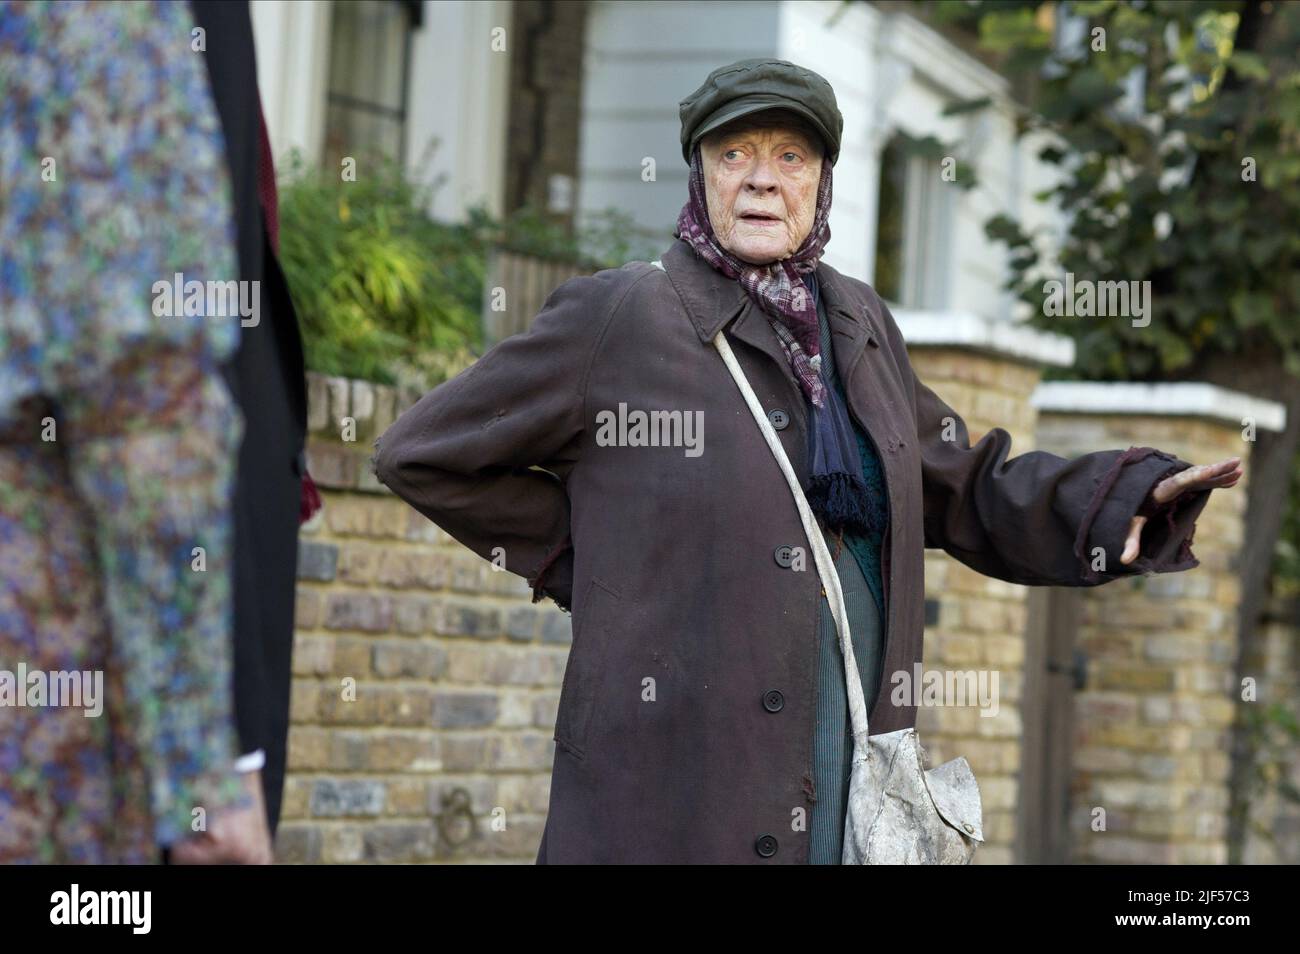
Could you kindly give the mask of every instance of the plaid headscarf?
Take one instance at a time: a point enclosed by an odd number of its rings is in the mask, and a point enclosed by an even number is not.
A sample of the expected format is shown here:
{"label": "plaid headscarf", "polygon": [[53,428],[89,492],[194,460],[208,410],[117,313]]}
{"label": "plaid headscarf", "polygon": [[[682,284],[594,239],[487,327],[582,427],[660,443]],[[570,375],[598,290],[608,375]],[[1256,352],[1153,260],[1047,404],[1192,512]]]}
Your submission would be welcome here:
{"label": "plaid headscarf", "polygon": [[823,159],[813,223],[803,242],[791,257],[764,266],[743,262],[720,246],[708,214],[700,149],[697,144],[691,157],[688,199],[679,216],[675,236],[687,242],[701,259],[728,277],[738,280],[766,315],[809,405],[809,483],[804,489],[810,505],[828,529],[862,535],[876,528],[880,520],[863,477],[862,460],[847,408],[836,389],[827,385],[830,368],[822,368],[818,311],[819,288],[815,273],[831,231],[828,222],[832,188],[831,161]]}

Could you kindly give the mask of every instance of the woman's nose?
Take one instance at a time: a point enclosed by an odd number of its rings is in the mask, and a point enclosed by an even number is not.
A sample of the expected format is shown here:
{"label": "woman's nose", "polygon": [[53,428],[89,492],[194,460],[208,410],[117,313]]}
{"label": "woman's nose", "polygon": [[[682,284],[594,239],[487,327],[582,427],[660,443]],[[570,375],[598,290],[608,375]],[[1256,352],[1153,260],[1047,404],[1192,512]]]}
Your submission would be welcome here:
{"label": "woman's nose", "polygon": [[778,180],[771,162],[766,159],[759,159],[754,163],[745,179],[745,187],[750,190],[763,192],[775,190],[778,185]]}

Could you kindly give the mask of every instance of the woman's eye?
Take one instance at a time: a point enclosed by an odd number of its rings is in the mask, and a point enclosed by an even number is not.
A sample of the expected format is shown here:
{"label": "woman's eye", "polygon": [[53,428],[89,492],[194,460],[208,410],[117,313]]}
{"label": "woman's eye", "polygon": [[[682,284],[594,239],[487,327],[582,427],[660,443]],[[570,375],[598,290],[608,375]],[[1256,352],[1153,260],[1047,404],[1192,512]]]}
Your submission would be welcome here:
{"label": "woman's eye", "polygon": [[790,162],[794,162],[799,161],[801,157],[796,153],[790,152],[785,153],[783,158]]}
{"label": "woman's eye", "polygon": [[739,150],[735,149],[731,149],[724,152],[724,157],[731,161],[738,157]]}

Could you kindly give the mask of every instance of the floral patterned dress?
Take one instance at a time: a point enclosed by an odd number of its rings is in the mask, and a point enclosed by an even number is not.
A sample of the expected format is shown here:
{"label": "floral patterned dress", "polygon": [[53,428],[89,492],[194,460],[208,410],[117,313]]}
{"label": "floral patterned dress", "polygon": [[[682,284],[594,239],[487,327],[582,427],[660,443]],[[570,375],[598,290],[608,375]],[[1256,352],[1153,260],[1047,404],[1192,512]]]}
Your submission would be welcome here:
{"label": "floral patterned dress", "polygon": [[[218,370],[238,344],[239,318],[157,316],[155,282],[238,279],[225,147],[185,3],[0,3],[0,862],[145,863],[239,796],[230,763],[236,753],[231,709],[230,498],[242,421]],[[99,715],[87,705],[25,705],[16,673],[35,672],[101,674],[103,691]]]}

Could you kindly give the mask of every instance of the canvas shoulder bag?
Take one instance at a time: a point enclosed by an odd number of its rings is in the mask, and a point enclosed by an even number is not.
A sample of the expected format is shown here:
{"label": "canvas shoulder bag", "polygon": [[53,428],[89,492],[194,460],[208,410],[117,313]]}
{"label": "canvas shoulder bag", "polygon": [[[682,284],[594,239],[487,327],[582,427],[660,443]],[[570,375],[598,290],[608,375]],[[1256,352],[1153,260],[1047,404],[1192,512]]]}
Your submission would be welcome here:
{"label": "canvas shoulder bag", "polygon": [[[823,537],[783,447],[721,330],[711,340],[730,372],[789,485],[835,621],[844,662],[853,747],[842,856],[842,864],[969,864],[983,839],[981,798],[976,780],[967,760],[961,756],[927,770],[928,758],[913,727],[870,737],[864,694],[858,672],[839,577]],[[666,271],[660,261],[651,263]]]}

